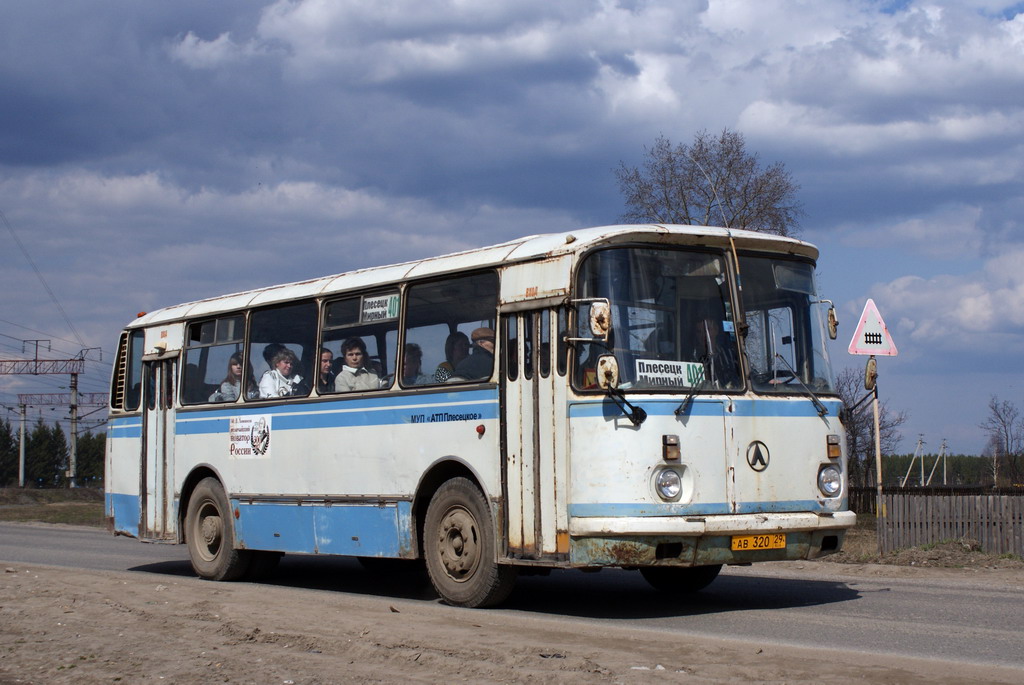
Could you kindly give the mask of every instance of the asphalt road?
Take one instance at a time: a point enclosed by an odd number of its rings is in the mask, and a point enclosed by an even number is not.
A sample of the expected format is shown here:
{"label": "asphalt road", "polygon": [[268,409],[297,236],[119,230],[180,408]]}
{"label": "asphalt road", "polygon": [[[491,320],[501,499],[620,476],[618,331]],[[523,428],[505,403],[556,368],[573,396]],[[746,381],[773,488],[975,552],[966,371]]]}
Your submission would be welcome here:
{"label": "asphalt road", "polygon": [[[767,565],[726,570],[709,588],[685,600],[670,599],[651,589],[636,572],[607,570],[594,574],[559,570],[545,577],[522,577],[508,603],[493,611],[534,613],[571,621],[599,621],[689,635],[747,641],[753,646],[782,644],[822,649],[823,668],[827,669],[829,648],[999,665],[1024,669],[1024,588],[977,584],[970,579],[934,581],[869,577],[816,578],[811,563],[803,571],[778,571]],[[184,546],[143,543],[127,538],[116,538],[99,529],[0,523],[0,564],[25,563],[110,571],[131,571],[169,575],[192,575]],[[287,556],[272,583],[302,591],[330,591],[386,596],[429,602],[437,600],[416,566],[397,573],[368,572],[352,559]]]}

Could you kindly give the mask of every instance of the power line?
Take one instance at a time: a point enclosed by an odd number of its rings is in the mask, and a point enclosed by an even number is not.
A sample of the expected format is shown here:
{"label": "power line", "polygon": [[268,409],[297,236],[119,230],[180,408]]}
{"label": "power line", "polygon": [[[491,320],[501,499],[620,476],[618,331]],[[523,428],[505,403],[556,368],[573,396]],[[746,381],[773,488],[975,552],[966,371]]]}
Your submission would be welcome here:
{"label": "power line", "polygon": [[[10,325],[30,331],[37,334],[46,335],[51,338],[65,342],[76,344],[80,344],[79,342],[66,339],[50,333],[37,330],[27,326],[3,319],[0,319],[0,323],[4,323]],[[111,353],[107,350],[103,350],[109,354]],[[13,336],[5,336],[9,338]]]}
{"label": "power line", "polygon": [[80,345],[85,348],[86,344],[75,328],[69,317],[51,289],[37,266],[18,236],[13,227],[1,209],[0,212],[0,218],[8,229],[12,237],[23,254],[64,319],[66,323]]}
{"label": "power line", "polygon": [[[103,362],[102,360],[90,359],[85,356],[84,361],[90,363],[97,364],[106,368],[112,368],[112,362]],[[8,338],[19,342],[23,351],[24,345],[24,339],[9,335],[4,333],[0,333],[0,337]],[[65,354],[69,356],[81,354],[81,350],[77,353],[57,348],[53,348],[49,351]],[[0,346],[16,349],[14,346],[0,342]],[[101,348],[89,348],[99,350],[101,354],[104,350]],[[33,329],[21,326],[27,330],[34,331]],[[111,353],[107,352],[109,358]],[[45,334],[39,331],[34,332]],[[57,340],[64,340],[58,337]]]}

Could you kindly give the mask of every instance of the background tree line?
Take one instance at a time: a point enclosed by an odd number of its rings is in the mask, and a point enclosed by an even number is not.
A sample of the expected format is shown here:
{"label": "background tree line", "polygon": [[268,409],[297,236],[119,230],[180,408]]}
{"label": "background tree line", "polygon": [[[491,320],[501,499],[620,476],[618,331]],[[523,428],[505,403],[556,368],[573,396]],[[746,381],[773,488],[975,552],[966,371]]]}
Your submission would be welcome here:
{"label": "background tree line", "polygon": [[[946,486],[952,487],[971,486],[992,487],[992,462],[990,457],[971,455],[956,454],[946,456]],[[883,485],[888,486],[898,486],[910,470],[906,483],[907,488],[919,487],[921,478],[921,463],[920,454],[911,468],[911,463],[914,458],[914,454],[901,454],[897,455],[883,455]],[[924,477],[926,482],[934,466],[934,474],[931,479],[930,487],[943,487],[943,465],[941,461],[935,466],[937,454],[933,453],[924,455]],[[1000,483],[1000,487],[1005,487],[1007,483]]]}
{"label": "background tree line", "polygon": [[[69,445],[67,437],[58,424],[46,425],[41,418],[26,433],[25,466],[25,487],[65,487],[69,484],[66,474],[69,465]],[[79,434],[77,445],[77,482],[79,486],[101,487],[103,483],[105,440],[105,432],[93,433]],[[18,425],[0,418],[0,487],[17,487],[19,464]]]}
{"label": "background tree line", "polygon": [[990,399],[986,418],[979,426],[985,433],[987,440],[982,453],[990,465],[989,481],[997,487],[1008,487],[1024,485],[1024,419],[1019,408],[1012,402],[1000,399],[994,395]]}

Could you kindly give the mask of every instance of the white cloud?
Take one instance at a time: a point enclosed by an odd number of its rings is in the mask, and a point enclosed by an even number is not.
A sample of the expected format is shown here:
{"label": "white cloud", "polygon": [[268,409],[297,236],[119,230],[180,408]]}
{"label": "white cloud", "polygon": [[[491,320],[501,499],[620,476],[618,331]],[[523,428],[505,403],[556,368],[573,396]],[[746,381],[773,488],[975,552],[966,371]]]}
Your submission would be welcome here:
{"label": "white cloud", "polygon": [[[566,213],[540,209],[505,207],[485,203],[458,211],[441,208],[423,199],[398,197],[312,182],[287,182],[229,192],[208,188],[190,192],[155,173],[112,177],[81,171],[66,173],[35,174],[0,183],[0,199],[18,197],[20,206],[45,208],[46,212],[19,211],[10,215],[32,253],[46,255],[45,261],[37,256],[47,278],[79,308],[91,309],[108,300],[142,301],[129,307],[142,309],[249,288],[459,251],[532,233],[564,230],[579,225]],[[6,271],[15,283],[26,275],[15,259]],[[43,231],[44,222],[61,230]]]}
{"label": "white cloud", "polygon": [[886,320],[908,338],[918,357],[928,353],[951,352],[993,354],[997,359],[1024,352],[1024,274],[1019,267],[1024,261],[1024,247],[1016,247],[987,262],[981,271],[964,275],[942,275],[930,278],[904,276],[873,288],[872,295],[879,307],[884,307]]}

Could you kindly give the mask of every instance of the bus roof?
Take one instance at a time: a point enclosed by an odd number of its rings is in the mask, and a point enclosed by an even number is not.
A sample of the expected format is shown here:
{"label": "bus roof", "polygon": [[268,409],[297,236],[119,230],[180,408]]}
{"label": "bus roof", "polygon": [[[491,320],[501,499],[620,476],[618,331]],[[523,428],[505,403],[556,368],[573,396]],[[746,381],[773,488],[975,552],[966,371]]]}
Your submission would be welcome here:
{"label": "bus roof", "polygon": [[588,228],[557,233],[527,236],[503,243],[404,263],[368,268],[297,282],[261,288],[165,307],[143,315],[130,323],[128,329],[258,306],[394,283],[431,276],[547,258],[585,250],[601,245],[635,241],[679,245],[727,246],[730,236],[738,249],[756,249],[817,258],[819,250],[809,243],[792,238],[743,230],[712,227],[681,225],[628,224]]}

